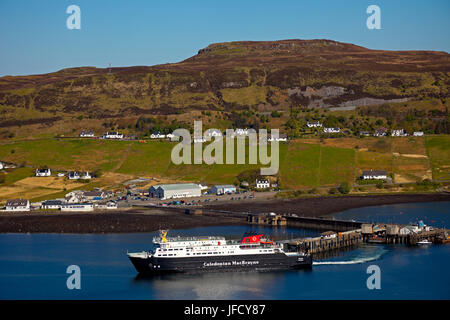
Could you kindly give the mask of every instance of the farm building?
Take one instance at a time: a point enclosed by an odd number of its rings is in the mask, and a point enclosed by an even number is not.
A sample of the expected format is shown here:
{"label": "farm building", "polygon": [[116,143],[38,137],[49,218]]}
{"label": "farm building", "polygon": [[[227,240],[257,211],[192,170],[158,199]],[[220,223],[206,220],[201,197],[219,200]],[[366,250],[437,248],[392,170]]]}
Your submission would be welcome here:
{"label": "farm building", "polygon": [[149,188],[149,197],[153,198],[168,199],[190,197],[194,197],[201,196],[201,189],[198,184],[190,183],[186,183],[184,184],[172,184],[156,185]]}
{"label": "farm building", "polygon": [[51,176],[51,170],[49,169],[36,169],[35,175],[38,177],[42,177]]}
{"label": "farm building", "polygon": [[41,208],[44,209],[60,209],[62,204],[62,201],[60,200],[46,200],[41,204]]}
{"label": "farm building", "polygon": [[387,174],[385,170],[367,170],[362,172],[362,179],[366,180],[369,179],[375,179],[382,180],[387,179]]}
{"label": "farm building", "polygon": [[30,211],[30,204],[29,200],[25,199],[14,199],[10,200],[7,200],[5,208],[6,211]]}
{"label": "farm building", "polygon": [[417,131],[413,133],[413,136],[423,136],[424,134],[425,133],[421,131]]}
{"label": "farm building", "polygon": [[70,203],[66,204],[62,204],[61,207],[61,211],[92,211],[94,210],[94,206],[93,203]]}
{"label": "farm building", "polygon": [[233,185],[216,185],[211,188],[210,193],[214,193],[218,195],[237,192],[236,191],[236,187]]}

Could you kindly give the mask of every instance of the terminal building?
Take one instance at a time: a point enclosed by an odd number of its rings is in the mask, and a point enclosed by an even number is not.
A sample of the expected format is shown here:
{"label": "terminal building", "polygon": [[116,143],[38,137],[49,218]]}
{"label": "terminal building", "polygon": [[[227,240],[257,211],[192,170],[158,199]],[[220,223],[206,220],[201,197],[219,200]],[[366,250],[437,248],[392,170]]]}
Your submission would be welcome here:
{"label": "terminal building", "polygon": [[189,197],[196,197],[201,196],[201,188],[198,184],[190,183],[184,184],[167,184],[157,185],[150,187],[149,192],[149,197],[154,198],[159,198],[163,200],[166,199],[182,198]]}

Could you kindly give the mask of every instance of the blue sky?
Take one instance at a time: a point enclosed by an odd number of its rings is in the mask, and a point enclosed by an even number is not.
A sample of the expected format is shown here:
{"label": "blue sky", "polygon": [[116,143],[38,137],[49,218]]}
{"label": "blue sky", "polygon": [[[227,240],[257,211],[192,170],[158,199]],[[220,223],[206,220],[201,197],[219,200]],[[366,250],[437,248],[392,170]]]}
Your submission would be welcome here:
{"label": "blue sky", "polygon": [[[450,52],[450,0],[389,0],[385,1],[345,0],[340,1],[312,0],[239,0],[193,0],[189,1],[169,0],[69,0],[0,0],[0,76],[47,73],[70,67],[85,66],[107,67],[110,62],[115,66],[152,65],[184,60],[211,43],[244,40],[327,39],[352,43],[375,49],[404,50],[436,50]],[[67,15],[66,8],[73,3],[81,8],[81,30],[69,30],[66,26]],[[381,8],[381,30],[369,30],[366,26],[367,17],[366,8],[373,3]]]}

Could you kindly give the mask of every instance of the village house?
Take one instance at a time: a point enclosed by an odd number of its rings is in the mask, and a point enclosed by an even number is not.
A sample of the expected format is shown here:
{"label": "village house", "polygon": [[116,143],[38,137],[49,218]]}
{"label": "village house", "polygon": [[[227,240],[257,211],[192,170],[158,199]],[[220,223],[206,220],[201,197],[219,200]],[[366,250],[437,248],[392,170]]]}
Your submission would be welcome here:
{"label": "village house", "polygon": [[212,194],[216,194],[218,195],[235,193],[236,191],[236,187],[233,185],[215,185],[210,189],[210,193]]}
{"label": "village house", "polygon": [[385,170],[367,170],[362,172],[362,179],[366,180],[373,179],[379,180],[383,180],[387,179],[387,174]]}
{"label": "village house", "polygon": [[281,142],[279,141],[286,142],[287,140],[287,135],[285,134],[278,134],[280,135],[276,138],[275,139],[272,135],[268,135],[268,140],[266,141],[272,142],[270,141],[274,141]]}
{"label": "village house", "polygon": [[424,132],[420,131],[417,131],[413,133],[413,136],[424,136]]}
{"label": "village house", "polygon": [[398,130],[392,130],[391,135],[392,136],[406,136],[408,135],[404,129],[400,129]]}
{"label": "village house", "polygon": [[65,195],[65,202],[68,203],[76,203],[83,202],[84,200],[83,194],[84,192],[80,190],[76,190],[70,192]]}
{"label": "village house", "polygon": [[206,142],[206,139],[204,137],[198,138],[194,137],[193,140],[194,143],[202,143]]}
{"label": "village house", "polygon": [[387,134],[387,129],[383,127],[379,127],[381,128],[376,129],[373,135],[375,137],[386,136]]}
{"label": "village house", "polygon": [[12,200],[7,200],[5,208],[5,211],[12,211],[17,212],[26,211],[30,211],[30,204],[29,200],[25,199],[10,199]]}
{"label": "village house", "polygon": [[309,128],[313,128],[322,127],[322,124],[318,121],[310,121],[312,122],[307,122],[307,127]]}
{"label": "village house", "polygon": [[152,133],[150,136],[151,139],[162,139],[166,137],[166,135],[162,134],[159,132],[155,133]]}
{"label": "village house", "polygon": [[367,131],[361,131],[360,134],[362,136],[370,136],[370,133]]}
{"label": "village house", "polygon": [[175,135],[171,133],[167,134],[166,137],[167,139],[171,139],[175,137]]}
{"label": "village house", "polygon": [[69,180],[77,180],[81,178],[81,176],[79,172],[69,172],[68,177]]}
{"label": "village house", "polygon": [[216,129],[208,129],[205,133],[205,137],[218,137],[222,136],[222,132],[220,130]]}
{"label": "village house", "polygon": [[116,132],[108,132],[102,137],[105,139],[123,139],[124,135],[122,133]]}
{"label": "village house", "polygon": [[84,130],[80,132],[79,137],[86,138],[90,138],[94,137],[94,133],[95,132],[91,131]]}
{"label": "village house", "polygon": [[85,172],[82,174],[80,179],[87,180],[88,180],[92,178],[89,172]]}
{"label": "village house", "polygon": [[330,128],[324,127],[324,132],[327,133],[338,133],[342,130],[339,128]]}
{"label": "village house", "polygon": [[149,189],[149,197],[153,198],[168,199],[190,197],[196,197],[201,196],[201,188],[198,184],[190,183],[185,183],[183,184],[166,184],[151,186]]}
{"label": "village house", "polygon": [[47,200],[43,202],[42,201],[41,208],[44,209],[60,209],[63,202],[60,200]]}
{"label": "village house", "polygon": [[237,134],[237,136],[248,135],[249,133],[249,132],[248,128],[243,129],[241,128],[236,128],[234,132],[236,136]]}
{"label": "village house", "polygon": [[4,167],[4,165],[1,161],[0,163],[0,169],[1,171]]}
{"label": "village house", "polygon": [[49,169],[36,169],[35,175],[38,177],[44,177],[51,176],[51,170]]}
{"label": "village house", "polygon": [[94,204],[92,203],[66,203],[61,205],[61,211],[65,211],[63,212],[70,211],[82,211],[80,212],[94,211]]}
{"label": "village house", "polygon": [[270,184],[269,180],[265,179],[259,180],[257,178],[255,185],[257,189],[263,189],[270,188]]}

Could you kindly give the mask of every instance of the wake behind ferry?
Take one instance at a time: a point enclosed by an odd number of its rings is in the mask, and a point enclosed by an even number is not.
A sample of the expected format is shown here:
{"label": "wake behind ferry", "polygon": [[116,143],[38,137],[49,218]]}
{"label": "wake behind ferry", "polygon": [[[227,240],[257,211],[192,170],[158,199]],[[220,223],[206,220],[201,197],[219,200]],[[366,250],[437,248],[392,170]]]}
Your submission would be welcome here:
{"label": "wake behind ferry", "polygon": [[312,259],[310,254],[303,252],[284,252],[282,244],[274,242],[266,238],[262,234],[250,233],[245,233],[240,241],[234,240],[227,240],[223,237],[218,236],[200,237],[167,237],[167,231],[160,231],[159,237],[153,238],[153,242],[156,246],[155,250],[132,253],[126,253],[139,273],[146,274],[172,272],[187,272],[255,270],[261,271],[268,270],[297,269],[312,266]]}

